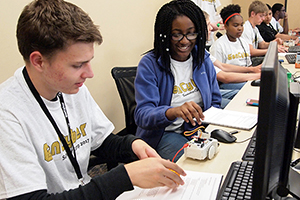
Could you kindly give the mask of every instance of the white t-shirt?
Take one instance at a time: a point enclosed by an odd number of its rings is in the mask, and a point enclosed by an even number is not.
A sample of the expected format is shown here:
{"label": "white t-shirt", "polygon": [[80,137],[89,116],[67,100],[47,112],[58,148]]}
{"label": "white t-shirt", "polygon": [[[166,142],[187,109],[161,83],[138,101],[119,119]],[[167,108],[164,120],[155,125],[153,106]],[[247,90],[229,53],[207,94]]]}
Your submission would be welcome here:
{"label": "white t-shirt", "polygon": [[[203,11],[205,11],[209,14],[209,18],[211,23],[215,23],[222,20],[220,15],[218,14],[216,9],[220,6],[221,6],[221,4],[219,0],[192,0],[195,4],[199,6]],[[213,44],[214,40],[214,33],[215,32],[211,31],[210,40],[208,40],[206,44],[209,46]]]}
{"label": "white t-shirt", "polygon": [[[182,105],[186,102],[193,101],[201,106],[202,102],[202,97],[200,93],[193,80],[193,59],[191,55],[190,57],[187,61],[181,62],[175,60],[171,58],[171,70],[174,77],[174,85],[172,97],[171,102],[171,106],[173,107],[177,107]],[[184,121],[182,118],[178,118],[177,120],[170,125],[164,130],[169,131],[173,131],[181,133],[182,131],[180,128]]]}
{"label": "white t-shirt", "polygon": [[199,6],[201,9],[205,11],[209,14],[210,22],[213,23],[220,21],[221,19],[220,15],[218,14],[216,9],[220,6],[221,6],[221,4],[219,0],[192,0],[195,4]]}
{"label": "white t-shirt", "polygon": [[[22,73],[22,67],[15,72],[14,76],[9,79],[0,85],[0,150],[0,199],[6,198],[39,190],[46,189],[48,193],[59,193],[65,190],[70,190],[79,186],[79,182],[73,167],[55,130],[35,99],[26,83]],[[64,99],[72,131],[72,137],[77,158],[83,177],[84,182],[87,183],[91,180],[87,173],[90,152],[99,147],[107,136],[113,131],[114,127],[112,123],[108,120],[91,96],[87,88],[83,85],[77,94],[63,94]],[[65,138],[67,142],[70,142],[67,124],[61,108],[59,100],[53,101],[43,100]]]}
{"label": "white t-shirt", "polygon": [[[252,45],[253,47],[253,48],[257,49],[258,47],[258,43],[264,41],[257,27],[256,26],[253,28],[250,22],[247,20],[244,25],[244,30],[241,37],[239,38],[243,38],[247,43]],[[255,34],[256,36],[256,41],[255,38]]]}
{"label": "white t-shirt", "polygon": [[283,28],[277,20],[273,17],[272,18],[270,22],[275,30],[280,33],[284,32],[283,31]]}
{"label": "white t-shirt", "polygon": [[[215,57],[210,54],[210,58],[213,64],[217,59]],[[217,75],[221,70],[222,72],[222,70],[214,65],[214,69],[215,69]]]}
{"label": "white t-shirt", "polygon": [[214,42],[210,49],[210,53],[218,60],[223,63],[231,64],[241,66],[251,66],[250,51],[249,45],[243,38],[239,38],[234,42],[229,41],[229,40],[226,34],[224,34],[224,35]]}

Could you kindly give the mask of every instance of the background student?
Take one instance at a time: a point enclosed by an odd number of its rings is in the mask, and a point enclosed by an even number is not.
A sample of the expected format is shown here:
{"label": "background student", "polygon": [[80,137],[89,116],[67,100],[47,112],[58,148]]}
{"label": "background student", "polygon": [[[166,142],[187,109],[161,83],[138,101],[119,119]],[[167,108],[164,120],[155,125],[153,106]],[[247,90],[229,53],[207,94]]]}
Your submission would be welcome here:
{"label": "background student", "polygon": [[[277,32],[280,33],[288,34],[289,29],[288,22],[288,13],[287,15],[284,5],[280,3],[275,3],[272,7],[272,14],[273,16],[270,22]],[[281,26],[280,22],[283,18],[283,23],[284,27]]]}
{"label": "background student", "polygon": [[211,1],[205,0],[192,0],[193,2],[201,8],[201,10],[207,12],[209,16],[211,24],[212,30],[210,34],[210,38],[208,39],[206,43],[207,49],[212,45],[215,40],[214,37],[214,32],[218,30],[222,30],[224,29],[222,25],[223,23],[221,18],[218,12],[217,13],[217,8],[221,6],[221,4],[220,0],[209,0]]}
{"label": "background student", "polygon": [[[248,13],[249,17],[247,21],[245,22],[244,26],[244,30],[241,36],[249,45],[250,47],[250,51],[251,57],[262,56],[266,54],[269,44],[268,42],[265,42],[260,34],[258,28],[255,26],[262,23],[268,10],[267,6],[263,2],[259,1],[253,1],[249,6]],[[278,48],[278,52],[285,52],[288,50],[279,44],[281,44],[282,44],[282,40],[280,39],[276,39],[276,40],[279,45]]]}
{"label": "background student", "polygon": [[298,36],[285,34],[283,33],[279,33],[274,27],[271,22],[273,18],[272,15],[272,9],[270,5],[268,4],[266,4],[269,10],[263,22],[259,25],[257,25],[257,29],[258,28],[261,35],[266,42],[270,42],[278,38],[282,39],[283,41],[288,40],[295,40],[295,44],[297,44],[299,41]]}
{"label": "background student", "polygon": [[[222,95],[222,99],[221,108],[224,108],[243,86],[245,81],[252,80],[260,78],[261,65],[254,67],[243,67],[236,65],[226,63],[227,58],[222,62],[212,55],[209,55],[215,67],[217,75],[217,79],[219,82],[220,91]],[[230,36],[224,35],[215,42],[212,47],[214,49],[218,49],[222,50],[221,46],[219,47],[220,42],[222,37],[232,37],[237,34],[230,33],[234,28],[229,28],[229,26],[233,26],[234,23],[237,31],[242,29],[243,21],[241,17],[241,22],[239,22],[239,26],[231,20],[227,20],[225,25],[225,29],[229,31]],[[231,16],[234,13],[240,14],[240,7],[237,5],[230,5],[222,9],[221,17],[223,15],[225,15],[223,22],[227,19],[227,16],[236,17],[241,16],[239,15]],[[210,25],[210,21],[206,12],[204,12],[208,28],[208,34],[211,29]],[[233,53],[237,50],[235,49],[230,52],[230,55],[242,55],[242,53]],[[250,54],[249,50],[249,46],[246,43],[245,46],[248,47],[248,53]],[[226,46],[231,45],[227,42]],[[221,56],[222,61],[224,56]],[[246,65],[246,62],[242,63]],[[244,49],[240,50],[243,52]],[[251,63],[250,57],[249,62]],[[239,59],[238,57],[235,59]],[[223,54],[223,52],[220,53]]]}
{"label": "background student", "polygon": [[[12,77],[0,85],[0,142],[0,169],[1,173],[0,190],[0,199],[22,200],[31,199],[37,200],[42,199],[73,199],[114,199],[125,191],[132,190],[134,185],[144,188],[164,186],[175,188],[184,181],[169,169],[185,175],[184,171],[174,163],[160,158],[153,148],[140,139],[133,136],[122,137],[111,134],[114,128],[113,124],[107,119],[90,94],[84,83],[87,78],[92,78],[94,74],[91,68],[91,61],[94,56],[94,43],[102,44],[102,37],[97,27],[83,10],[73,4],[60,0],[36,0],[27,5],[20,15],[17,26],[17,37],[19,50],[25,62],[25,66],[18,69]],[[105,161],[118,161],[130,164],[120,165],[102,176],[97,176],[91,179],[87,173],[88,162],[91,152]]]}
{"label": "background student", "polygon": [[[145,55],[141,60],[138,66],[135,82],[137,106],[135,112],[135,120],[138,127],[137,134],[149,144],[156,149],[159,154],[164,158],[172,160],[177,152],[190,139],[182,134],[188,128],[192,129],[201,124],[201,121],[204,117],[202,112],[213,106],[220,107],[221,101],[221,96],[218,85],[214,68],[208,54],[205,50],[207,31],[206,22],[203,13],[199,7],[190,0],[174,0],[162,6],[158,12],[156,18],[154,30],[154,48]],[[181,151],[178,156],[174,159],[176,161],[183,152]]]}

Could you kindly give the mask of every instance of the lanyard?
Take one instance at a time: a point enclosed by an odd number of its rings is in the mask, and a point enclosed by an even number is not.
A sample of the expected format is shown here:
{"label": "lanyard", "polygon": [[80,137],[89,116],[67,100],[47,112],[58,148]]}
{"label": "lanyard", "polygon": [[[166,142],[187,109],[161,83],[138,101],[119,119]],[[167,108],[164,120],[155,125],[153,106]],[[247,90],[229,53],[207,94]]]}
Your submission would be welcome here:
{"label": "lanyard", "polygon": [[22,71],[24,77],[26,82],[30,89],[33,95],[48,118],[58,135],[60,140],[61,141],[74,168],[78,179],[82,186],[83,184],[84,186],[83,178],[78,162],[77,162],[75,150],[73,146],[73,142],[71,136],[71,130],[69,121],[65,104],[63,98],[62,94],[60,91],[58,94],[59,100],[60,98],[61,107],[65,117],[67,123],[71,144],[73,148],[74,152],[74,157],[64,137],[58,127],[55,121],[51,115],[45,104],[41,98],[38,92],[31,81],[27,71],[25,67]]}
{"label": "lanyard", "polygon": [[270,23],[269,24],[270,29],[271,28],[273,36],[275,37],[275,36],[278,32],[278,31],[274,29],[273,25]]}
{"label": "lanyard", "polygon": [[257,48],[258,48],[258,46],[256,47],[257,43],[257,34],[253,28],[254,36],[255,34],[255,39],[254,44],[255,44],[254,48]]}
{"label": "lanyard", "polygon": [[245,54],[245,57],[246,65],[244,66],[248,67],[248,62],[247,53],[239,37],[238,39],[243,49]]}

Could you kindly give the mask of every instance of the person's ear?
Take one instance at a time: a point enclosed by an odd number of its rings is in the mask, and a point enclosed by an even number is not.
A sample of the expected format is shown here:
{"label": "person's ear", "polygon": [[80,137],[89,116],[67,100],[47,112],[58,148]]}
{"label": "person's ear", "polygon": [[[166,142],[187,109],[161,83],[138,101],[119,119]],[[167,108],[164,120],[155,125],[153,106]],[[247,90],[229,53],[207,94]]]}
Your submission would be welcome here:
{"label": "person's ear", "polygon": [[228,26],[227,22],[225,25],[224,23],[224,28],[227,32]]}
{"label": "person's ear", "polygon": [[253,17],[257,14],[253,11],[252,10],[250,16]]}
{"label": "person's ear", "polygon": [[29,57],[29,60],[32,66],[37,70],[41,72],[43,69],[44,62],[44,58],[42,54],[38,51],[35,51],[31,53]]}

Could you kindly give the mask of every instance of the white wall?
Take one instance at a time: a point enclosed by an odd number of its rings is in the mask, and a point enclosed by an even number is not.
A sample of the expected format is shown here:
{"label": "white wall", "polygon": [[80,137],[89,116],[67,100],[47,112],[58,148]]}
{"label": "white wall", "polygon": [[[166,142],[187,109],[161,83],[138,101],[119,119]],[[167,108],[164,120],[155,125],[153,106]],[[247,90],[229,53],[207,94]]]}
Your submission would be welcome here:
{"label": "white wall", "polygon": [[[95,47],[95,57],[92,62],[95,77],[87,81],[86,84],[96,101],[107,116],[116,126],[116,131],[120,130],[125,126],[123,108],[113,80],[110,73],[111,68],[115,66],[130,66],[137,65],[141,57],[141,54],[152,48],[153,38],[153,27],[156,14],[158,10],[163,4],[167,2],[166,0],[108,0],[72,0],[71,2],[78,5],[89,14],[96,24],[100,25],[100,30],[104,39],[102,45]],[[0,73],[0,83],[12,76],[15,70],[23,65],[23,61],[18,51],[15,35],[17,20],[24,6],[32,0],[2,0],[0,3],[0,22],[1,26],[0,37],[0,58],[1,62]]]}
{"label": "white wall", "polygon": [[[156,14],[160,7],[169,0],[75,0],[70,1],[79,6],[89,14],[96,24],[100,25],[100,30],[104,39],[103,45],[95,47],[95,57],[92,62],[94,73],[95,75],[93,79],[87,81],[86,84],[94,98],[108,118],[116,125],[116,131],[121,130],[125,125],[123,109],[115,84],[110,73],[111,68],[115,66],[133,66],[138,64],[142,54],[153,47],[153,28]],[[15,35],[17,20],[24,6],[32,0],[0,0],[0,58],[1,62],[0,73],[0,83],[12,76],[15,70],[23,65],[23,61],[18,51],[16,41]],[[221,0],[222,6],[229,4],[232,0]]]}

